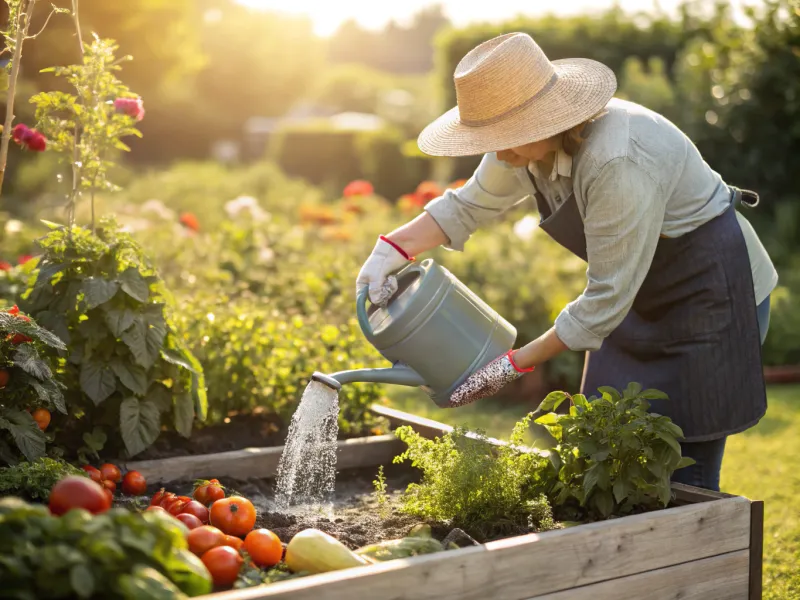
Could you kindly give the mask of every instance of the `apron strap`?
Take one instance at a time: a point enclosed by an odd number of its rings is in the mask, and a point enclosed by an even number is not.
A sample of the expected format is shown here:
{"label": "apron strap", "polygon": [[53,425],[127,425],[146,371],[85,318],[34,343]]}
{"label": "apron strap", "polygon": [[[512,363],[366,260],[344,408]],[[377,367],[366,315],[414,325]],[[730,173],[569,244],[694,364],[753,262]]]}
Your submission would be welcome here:
{"label": "apron strap", "polygon": [[739,188],[734,186],[729,186],[733,193],[733,199],[735,206],[743,205],[749,208],[755,208],[760,202],[760,197],[756,192]]}

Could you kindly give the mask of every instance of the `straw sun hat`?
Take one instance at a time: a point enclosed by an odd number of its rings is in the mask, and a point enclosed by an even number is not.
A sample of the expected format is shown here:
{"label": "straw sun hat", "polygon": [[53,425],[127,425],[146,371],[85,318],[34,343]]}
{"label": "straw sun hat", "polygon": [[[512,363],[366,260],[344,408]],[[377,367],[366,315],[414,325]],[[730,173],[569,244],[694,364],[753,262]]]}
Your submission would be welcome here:
{"label": "straw sun hat", "polygon": [[546,139],[571,128],[599,113],[613,96],[617,86],[615,75],[608,67],[596,61],[578,58],[550,61],[531,37],[522,33],[510,33],[492,39],[479,45],[468,53],[457,65],[454,75],[457,105],[427,126],[418,137],[419,148],[425,153],[436,156],[466,156],[503,150]]}

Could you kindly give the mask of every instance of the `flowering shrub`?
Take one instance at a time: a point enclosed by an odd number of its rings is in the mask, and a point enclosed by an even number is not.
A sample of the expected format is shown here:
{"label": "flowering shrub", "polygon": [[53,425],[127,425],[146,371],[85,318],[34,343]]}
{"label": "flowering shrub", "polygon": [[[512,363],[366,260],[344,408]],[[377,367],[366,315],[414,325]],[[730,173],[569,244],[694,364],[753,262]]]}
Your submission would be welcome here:
{"label": "flowering shrub", "polygon": [[[56,363],[55,350],[66,350],[65,345],[60,339],[36,323],[16,306],[0,312],[0,462],[14,464],[20,452],[27,460],[34,460],[44,455],[47,441],[52,441],[52,436],[45,434],[51,411],[67,412],[61,384],[55,377]],[[35,417],[47,420],[43,427],[35,421]],[[40,409],[32,415],[29,411]]]}

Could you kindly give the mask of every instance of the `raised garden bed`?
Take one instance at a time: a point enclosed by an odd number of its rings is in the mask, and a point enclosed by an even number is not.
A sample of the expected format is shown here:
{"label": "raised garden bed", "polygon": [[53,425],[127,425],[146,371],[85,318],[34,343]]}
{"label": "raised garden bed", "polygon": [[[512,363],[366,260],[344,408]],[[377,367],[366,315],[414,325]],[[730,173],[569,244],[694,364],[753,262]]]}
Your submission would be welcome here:
{"label": "raised garden bed", "polygon": [[[696,600],[761,599],[763,502],[674,484],[674,500],[671,508],[564,529],[503,539],[476,546],[282,582],[255,588],[223,592],[206,596],[215,600],[253,600],[272,597],[288,600],[328,600],[384,597],[446,600],[490,598],[515,600],[698,599]],[[175,482],[217,476],[245,482],[274,476],[282,448],[275,447],[131,463],[126,466],[140,471],[152,482]],[[340,441],[338,469],[345,471],[339,479],[339,494],[349,494],[348,482],[368,481],[379,465],[387,465],[405,446],[391,435]],[[428,438],[452,430],[448,426],[382,407],[373,408],[395,425],[408,424]],[[367,533],[388,540],[410,524],[398,519],[396,531],[385,523]],[[346,512],[331,524],[333,534],[337,525],[345,526],[349,520],[358,519],[370,530],[362,515]],[[262,516],[275,529],[281,525],[269,514]],[[298,523],[284,523],[288,531]],[[402,478],[404,473],[396,471],[392,476]]]}

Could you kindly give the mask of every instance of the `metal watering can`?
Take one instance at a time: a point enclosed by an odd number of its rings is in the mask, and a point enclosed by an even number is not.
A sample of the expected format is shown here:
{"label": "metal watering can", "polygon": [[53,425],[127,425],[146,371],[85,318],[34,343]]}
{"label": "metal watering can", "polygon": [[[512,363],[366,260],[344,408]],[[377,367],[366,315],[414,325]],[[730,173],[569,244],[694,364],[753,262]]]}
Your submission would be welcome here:
{"label": "metal watering can", "polygon": [[418,263],[412,263],[397,272],[398,291],[389,301],[385,308],[374,305],[367,307],[368,291],[366,287],[358,292],[356,304],[359,326],[368,340],[393,366],[389,368],[351,370],[330,374],[314,373],[312,379],[339,391],[343,384],[357,382],[387,383],[422,388],[438,406],[446,406],[452,393],[473,373],[498,356],[512,349],[517,335],[516,329],[449,272],[430,258]]}

